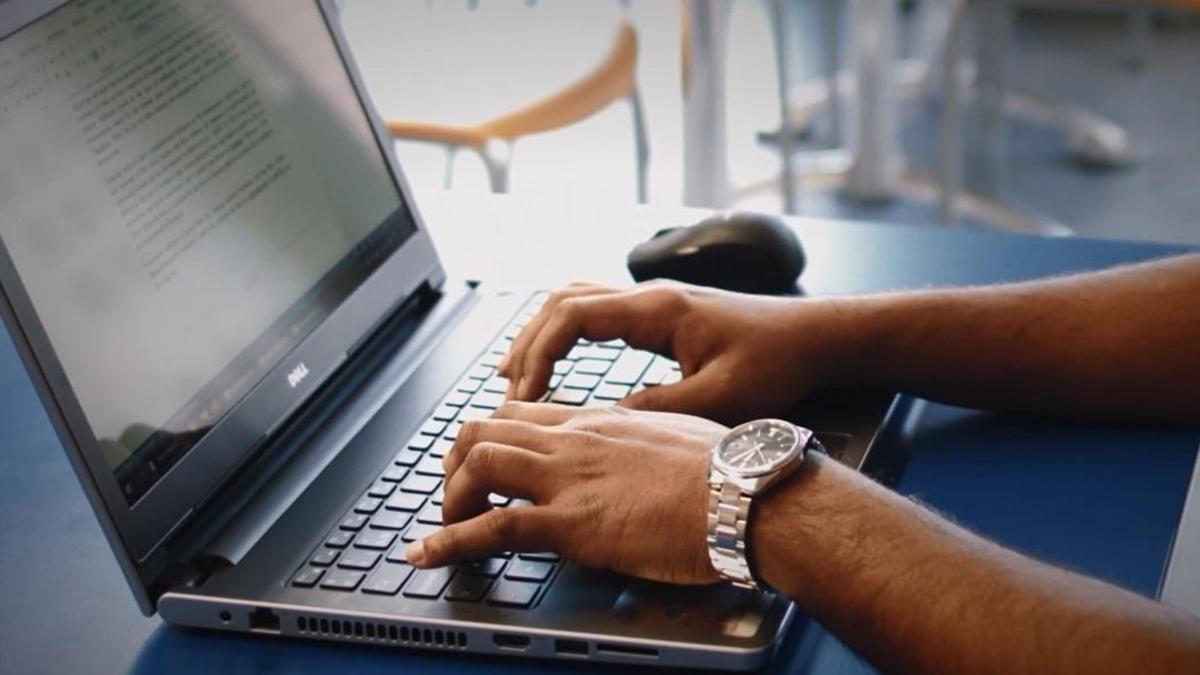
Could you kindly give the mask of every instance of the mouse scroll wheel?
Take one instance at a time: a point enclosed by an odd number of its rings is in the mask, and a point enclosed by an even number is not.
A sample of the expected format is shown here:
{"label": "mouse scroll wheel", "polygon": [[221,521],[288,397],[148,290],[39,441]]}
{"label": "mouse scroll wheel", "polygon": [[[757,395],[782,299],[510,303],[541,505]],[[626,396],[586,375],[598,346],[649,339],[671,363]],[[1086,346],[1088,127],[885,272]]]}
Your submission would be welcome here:
{"label": "mouse scroll wheel", "polygon": [[676,231],[677,231],[683,228],[679,227],[668,227],[670,228],[665,228],[658,231],[653,235],[652,239],[656,239]]}

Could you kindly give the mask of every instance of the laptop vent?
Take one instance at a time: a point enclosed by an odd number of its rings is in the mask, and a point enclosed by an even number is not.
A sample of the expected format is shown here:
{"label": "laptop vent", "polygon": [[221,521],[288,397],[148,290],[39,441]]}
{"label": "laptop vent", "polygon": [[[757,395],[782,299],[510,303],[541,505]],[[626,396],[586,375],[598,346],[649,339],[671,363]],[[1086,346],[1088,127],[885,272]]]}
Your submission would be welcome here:
{"label": "laptop vent", "polygon": [[336,619],[311,616],[298,616],[296,622],[297,629],[301,634],[319,637],[330,637],[378,643],[430,647],[463,648],[467,647],[467,635],[463,632],[395,624]]}

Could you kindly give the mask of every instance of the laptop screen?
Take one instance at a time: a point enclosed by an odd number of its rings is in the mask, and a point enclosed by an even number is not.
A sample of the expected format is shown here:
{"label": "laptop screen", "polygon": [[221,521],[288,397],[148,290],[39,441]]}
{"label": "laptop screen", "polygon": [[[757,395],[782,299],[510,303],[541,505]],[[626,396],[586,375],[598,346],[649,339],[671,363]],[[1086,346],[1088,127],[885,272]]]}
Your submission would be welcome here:
{"label": "laptop screen", "polygon": [[79,0],[63,6],[0,41],[0,236],[98,444],[128,503],[134,504],[273,368],[415,231],[318,7],[289,0]]}

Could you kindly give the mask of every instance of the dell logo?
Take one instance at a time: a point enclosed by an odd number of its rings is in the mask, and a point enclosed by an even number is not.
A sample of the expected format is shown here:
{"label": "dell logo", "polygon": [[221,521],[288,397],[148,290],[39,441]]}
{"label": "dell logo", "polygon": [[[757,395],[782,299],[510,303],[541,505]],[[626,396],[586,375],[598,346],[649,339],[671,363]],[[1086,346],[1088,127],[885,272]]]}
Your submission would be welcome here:
{"label": "dell logo", "polygon": [[288,373],[287,378],[288,385],[292,388],[296,387],[308,376],[309,371],[306,365],[302,362],[297,365]]}

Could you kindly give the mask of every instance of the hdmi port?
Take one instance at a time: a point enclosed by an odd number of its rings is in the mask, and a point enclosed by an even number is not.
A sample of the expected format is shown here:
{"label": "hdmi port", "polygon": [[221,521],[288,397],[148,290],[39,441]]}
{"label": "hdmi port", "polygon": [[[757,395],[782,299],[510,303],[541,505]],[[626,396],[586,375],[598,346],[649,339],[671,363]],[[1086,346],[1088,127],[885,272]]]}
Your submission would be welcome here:
{"label": "hdmi port", "polygon": [[514,651],[526,651],[530,645],[530,637],[508,634],[495,633],[493,636],[493,641],[500,649]]}

